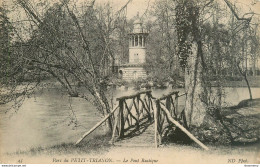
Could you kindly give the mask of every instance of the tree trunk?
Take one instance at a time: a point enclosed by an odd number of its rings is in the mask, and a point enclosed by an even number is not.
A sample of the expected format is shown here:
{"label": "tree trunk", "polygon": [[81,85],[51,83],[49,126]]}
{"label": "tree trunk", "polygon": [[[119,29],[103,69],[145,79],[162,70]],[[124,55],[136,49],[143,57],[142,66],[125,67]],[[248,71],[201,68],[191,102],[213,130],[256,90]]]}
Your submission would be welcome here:
{"label": "tree trunk", "polygon": [[188,126],[194,126],[199,127],[203,122],[204,118],[206,114],[206,105],[203,101],[204,85],[202,81],[202,61],[200,53],[198,51],[200,46],[195,42],[193,42],[192,47],[192,52],[188,58],[187,66],[185,70],[185,90],[187,94],[187,98],[185,104],[185,112],[187,120]]}
{"label": "tree trunk", "polygon": [[245,70],[245,72],[243,72],[239,65],[239,64],[238,62],[237,67],[240,73],[244,78],[246,82],[248,88],[250,99],[251,101],[252,99],[252,95],[251,88],[249,84],[249,82],[247,78],[247,74]]}
{"label": "tree trunk", "polygon": [[[95,89],[95,93],[96,97],[98,100],[103,110],[103,112],[104,116],[108,115],[110,112],[110,110],[108,102],[107,102],[103,100],[107,97],[103,97],[101,96],[105,96],[101,94]],[[111,133],[113,128],[112,125],[112,121],[110,116],[107,121],[108,124],[107,124],[110,131]]]}
{"label": "tree trunk", "polygon": [[251,88],[249,84],[249,82],[247,78],[247,74],[245,74],[244,77],[245,81],[246,81],[249,92],[250,100],[252,100],[252,95]]}

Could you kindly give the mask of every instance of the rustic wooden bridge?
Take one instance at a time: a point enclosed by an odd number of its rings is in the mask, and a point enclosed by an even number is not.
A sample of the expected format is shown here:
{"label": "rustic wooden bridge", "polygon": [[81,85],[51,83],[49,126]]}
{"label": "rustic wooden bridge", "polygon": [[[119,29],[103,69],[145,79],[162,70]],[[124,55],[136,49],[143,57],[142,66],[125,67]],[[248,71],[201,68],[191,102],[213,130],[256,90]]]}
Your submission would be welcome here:
{"label": "rustic wooden bridge", "polygon": [[113,127],[111,139],[111,143],[115,145],[128,146],[150,146],[154,144],[155,148],[161,145],[163,136],[166,130],[170,125],[174,125],[180,129],[190,137],[194,141],[204,149],[209,150],[206,146],[194,137],[187,129],[187,124],[183,107],[177,104],[180,97],[186,97],[186,94],[181,94],[177,91],[170,92],[170,93],[159,98],[152,97],[152,90],[145,90],[132,95],[126,96],[121,97],[116,99],[118,104],[113,110],[98,123],[91,129],[82,136],[75,144],[79,144],[85,137],[91,133],[102,124],[110,117],[113,123]]}

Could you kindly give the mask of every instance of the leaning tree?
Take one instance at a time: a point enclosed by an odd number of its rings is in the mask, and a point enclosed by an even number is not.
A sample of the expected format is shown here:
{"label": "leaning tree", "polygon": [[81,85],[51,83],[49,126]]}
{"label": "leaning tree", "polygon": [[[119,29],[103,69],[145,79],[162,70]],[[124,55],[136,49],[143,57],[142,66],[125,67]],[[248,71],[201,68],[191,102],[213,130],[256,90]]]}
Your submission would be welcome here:
{"label": "leaning tree", "polygon": [[[2,86],[9,91],[1,92],[1,102],[6,103],[13,100],[24,99],[33,92],[38,85],[44,80],[44,77],[51,77],[57,80],[60,84],[68,93],[71,97],[78,97],[94,103],[98,110],[105,115],[110,113],[110,105],[105,91],[110,77],[111,65],[114,60],[114,52],[113,45],[116,39],[113,36],[118,27],[117,21],[125,18],[124,11],[130,1],[117,12],[115,13],[109,5],[105,7],[97,7],[94,0],[89,3],[85,3],[79,4],[75,2],[67,0],[61,0],[56,3],[45,1],[35,3],[27,0],[13,0],[13,5],[17,9],[13,11],[12,16],[18,19],[14,22],[10,23],[14,30],[15,38],[10,44],[10,48],[12,48],[11,57],[14,58],[15,66],[10,67],[18,73],[13,73],[12,77],[9,75],[5,77],[8,81],[4,82],[1,81]],[[74,85],[81,84],[81,91]],[[22,76],[19,83],[17,76],[18,74]],[[30,78],[30,82],[24,82],[26,78]],[[110,119],[107,124],[112,127]],[[10,61],[4,61],[10,65]],[[21,87],[20,85],[26,83],[26,85]],[[15,11],[19,11],[23,14],[18,13]]]}

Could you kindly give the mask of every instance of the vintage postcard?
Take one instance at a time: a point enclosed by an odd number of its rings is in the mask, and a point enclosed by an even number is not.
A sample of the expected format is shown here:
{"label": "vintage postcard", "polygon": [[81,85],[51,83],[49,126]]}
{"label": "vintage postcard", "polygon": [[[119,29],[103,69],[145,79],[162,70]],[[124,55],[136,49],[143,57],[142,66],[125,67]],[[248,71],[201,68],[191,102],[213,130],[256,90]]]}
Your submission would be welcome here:
{"label": "vintage postcard", "polygon": [[260,28],[260,1],[256,0],[54,0],[1,0],[0,13],[0,164],[218,164],[260,164]]}

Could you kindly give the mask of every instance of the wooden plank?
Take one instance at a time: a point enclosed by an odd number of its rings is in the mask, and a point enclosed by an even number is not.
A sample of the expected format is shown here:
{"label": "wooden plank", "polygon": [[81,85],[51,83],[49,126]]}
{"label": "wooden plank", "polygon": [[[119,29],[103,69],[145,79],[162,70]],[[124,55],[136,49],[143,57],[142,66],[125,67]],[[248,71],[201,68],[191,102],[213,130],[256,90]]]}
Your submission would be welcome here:
{"label": "wooden plank", "polygon": [[178,112],[178,97],[179,97],[177,93],[175,99],[175,104],[176,108],[175,109],[176,115],[180,114]]}
{"label": "wooden plank", "polygon": [[[127,118],[129,114],[128,112],[124,112],[124,120],[126,121]],[[124,99],[124,103],[126,110],[128,107],[128,105],[126,101]],[[131,105],[131,104],[130,103],[130,105]]]}
{"label": "wooden plank", "polygon": [[166,107],[170,112],[172,115],[171,108],[171,101],[170,100],[171,96],[168,96],[166,99]]}
{"label": "wooden plank", "polygon": [[145,95],[142,99],[141,96],[139,100],[141,103],[141,107],[143,115],[144,117],[145,115],[144,110],[148,111],[147,110],[145,107],[146,107],[143,101],[143,99],[145,99],[147,95],[146,93]]}
{"label": "wooden plank", "polygon": [[[147,101],[145,97],[144,101],[146,105],[148,110],[151,111],[150,107],[150,103],[149,102],[149,106]],[[147,98],[149,98],[148,96]]]}
{"label": "wooden plank", "polygon": [[[139,111],[140,111],[140,117],[141,117],[141,113],[144,116],[144,113],[143,114],[144,106],[142,105],[139,107]],[[140,99],[138,100],[140,102],[141,100]],[[139,104],[140,104],[140,103]],[[142,103],[141,103],[142,104]]]}
{"label": "wooden plank", "polygon": [[173,112],[172,110],[173,115],[171,116],[175,116],[173,117],[177,118],[176,105],[173,100],[172,96],[170,97],[173,108]]}
{"label": "wooden plank", "polygon": [[209,150],[207,146],[206,146],[202,143],[196,138],[185,128],[178,122],[172,118],[170,113],[165,106],[161,105],[161,107],[165,112],[169,120],[179,128],[186,134],[195,142],[204,149],[207,150]]}
{"label": "wooden plank", "polygon": [[162,141],[162,137],[161,134],[162,130],[161,117],[161,113],[160,100],[157,100],[156,103],[157,117],[157,130],[158,144],[160,145]]}
{"label": "wooden plank", "polygon": [[154,131],[155,135],[154,133],[155,146],[157,149],[158,145],[158,141],[157,137],[159,136],[157,136],[158,128],[157,130],[158,126],[158,116],[157,118],[158,114],[157,109],[158,111],[157,106],[157,104],[154,111],[154,120],[155,122],[154,127]]}
{"label": "wooden plank", "polygon": [[157,129],[158,134],[160,134],[161,130],[161,125],[160,127],[161,123],[160,125],[161,119],[161,111],[160,104],[160,100],[159,100],[154,103],[156,103],[157,117],[157,126],[158,124]]}
{"label": "wooden plank", "polygon": [[[125,107],[127,111],[126,111],[124,116],[125,124],[127,122],[129,127],[130,126],[131,126],[129,119],[129,111],[128,110],[130,110],[130,112],[133,105],[133,103],[130,103],[130,107],[128,107],[128,105],[126,101],[127,100],[124,100],[125,106]],[[129,109],[129,108],[130,108],[131,109]]]}
{"label": "wooden plank", "polygon": [[[131,113],[131,109],[130,110],[126,104],[126,108],[130,116],[134,119],[135,119],[136,122],[138,122],[137,118]],[[132,108],[133,104],[132,102],[131,108]],[[132,124],[132,119],[131,121],[131,126]],[[125,101],[125,103],[126,103],[126,102]]]}
{"label": "wooden plank", "polygon": [[144,109],[147,113],[149,121],[150,120],[151,121],[152,117],[151,119],[151,115],[149,111],[145,105],[145,103],[141,100],[140,100]]}
{"label": "wooden plank", "polygon": [[134,98],[139,95],[142,94],[148,93],[152,91],[150,90],[143,90],[145,91],[140,91],[132,95],[127,96],[123,96],[116,99],[118,101],[124,99],[124,100]]}
{"label": "wooden plank", "polygon": [[[137,117],[140,117],[141,112],[140,107],[140,101],[139,103],[140,99],[140,95],[141,94],[137,95],[136,99],[137,99],[136,103],[138,110],[138,114],[139,116]],[[139,118],[139,119],[140,119],[141,118]]]}
{"label": "wooden plank", "polygon": [[123,99],[119,101],[119,118],[120,116],[119,121],[119,136],[121,139],[124,135],[124,123],[125,125],[124,116],[124,101],[126,100]]}
{"label": "wooden plank", "polygon": [[[170,112],[172,117],[173,113],[172,106],[170,105],[172,105],[171,101],[171,97],[173,96],[168,96],[166,99],[166,107]],[[170,122],[166,116],[166,118],[168,123],[170,124]]]}
{"label": "wooden plank", "polygon": [[186,93],[184,93],[182,94],[177,96],[180,97],[186,95]]}
{"label": "wooden plank", "polygon": [[[115,136],[118,122],[119,118],[118,114],[119,116],[119,110],[117,116],[115,116],[115,119],[113,128],[111,141],[110,141],[112,145],[115,141]],[[119,105],[118,104],[118,106],[119,106]],[[118,130],[118,132],[119,132],[119,131]]]}
{"label": "wooden plank", "polygon": [[125,122],[129,123],[128,124],[128,127],[132,126],[131,125],[129,119],[129,114],[127,114],[127,116],[125,120]]}
{"label": "wooden plank", "polygon": [[130,113],[133,106],[133,101],[130,103],[129,108],[126,101],[124,101],[125,104],[129,110]]}
{"label": "wooden plank", "polygon": [[183,111],[181,113],[182,120],[185,127],[189,127],[188,126],[185,113],[185,109],[183,109]]}
{"label": "wooden plank", "polygon": [[139,129],[139,113],[138,108],[135,102],[135,98],[134,97],[133,102],[134,106],[136,110],[137,116],[137,126]]}
{"label": "wooden plank", "polygon": [[82,136],[75,144],[76,145],[80,143],[84,138],[90,134],[101,125],[103,124],[101,123],[103,123],[114,113],[119,106],[118,104],[113,110],[112,112],[111,112],[107,115],[99,122],[92,128],[87,132],[84,134]]}
{"label": "wooden plank", "polygon": [[[161,133],[159,133],[161,137],[163,133],[163,127],[164,121],[166,116],[165,115],[163,111],[162,113],[160,109],[160,115],[159,113],[160,121],[159,119],[160,131],[159,132]],[[160,142],[160,144],[161,144],[161,143]]]}
{"label": "wooden plank", "polygon": [[178,94],[180,92],[178,91],[173,91],[169,93],[165,95],[164,95],[160,98],[158,99],[161,100],[165,100],[166,98],[175,94]]}

